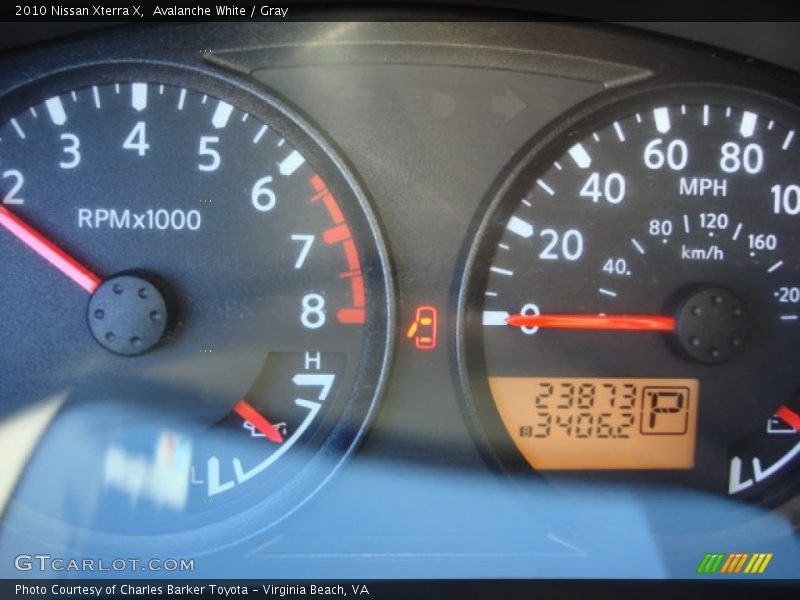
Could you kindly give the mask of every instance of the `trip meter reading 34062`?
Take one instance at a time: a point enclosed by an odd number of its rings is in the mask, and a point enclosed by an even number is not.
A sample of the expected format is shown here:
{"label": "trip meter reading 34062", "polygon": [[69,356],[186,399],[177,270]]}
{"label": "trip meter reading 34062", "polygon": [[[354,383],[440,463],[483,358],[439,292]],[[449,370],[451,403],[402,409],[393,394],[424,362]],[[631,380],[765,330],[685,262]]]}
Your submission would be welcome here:
{"label": "trip meter reading 34062", "polygon": [[800,336],[800,161],[797,110],[777,100],[733,89],[708,86],[634,93],[598,110],[588,110],[526,147],[495,188],[475,246],[470,250],[460,303],[460,368],[469,401],[505,462],[521,469],[617,472],[615,476],[675,479],[730,494],[757,495],[773,483],[786,483],[800,453],[799,376],[794,351]]}

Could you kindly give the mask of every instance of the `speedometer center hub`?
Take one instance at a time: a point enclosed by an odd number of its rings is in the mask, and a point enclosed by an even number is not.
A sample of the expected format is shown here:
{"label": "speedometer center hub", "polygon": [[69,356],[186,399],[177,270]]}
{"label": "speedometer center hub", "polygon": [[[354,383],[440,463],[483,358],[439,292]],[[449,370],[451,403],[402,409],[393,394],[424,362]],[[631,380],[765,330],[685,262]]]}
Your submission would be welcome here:
{"label": "speedometer center hub", "polygon": [[703,285],[685,293],[679,302],[676,318],[676,336],[680,349],[688,358],[703,364],[714,365],[729,361],[742,349],[747,338],[748,331],[747,312],[743,301],[731,291],[714,285]]}
{"label": "speedometer center hub", "polygon": [[564,130],[559,128],[531,141],[496,187],[478,244],[470,252],[460,301],[462,378],[470,413],[477,416],[498,459],[510,470],[602,472],[601,478],[670,480],[730,494],[758,495],[791,469],[800,448],[796,443],[797,363],[789,349],[796,346],[800,321],[797,254],[800,187],[797,183],[797,110],[762,96],[711,85],[671,90],[660,88],[629,95],[602,108],[585,110]]}

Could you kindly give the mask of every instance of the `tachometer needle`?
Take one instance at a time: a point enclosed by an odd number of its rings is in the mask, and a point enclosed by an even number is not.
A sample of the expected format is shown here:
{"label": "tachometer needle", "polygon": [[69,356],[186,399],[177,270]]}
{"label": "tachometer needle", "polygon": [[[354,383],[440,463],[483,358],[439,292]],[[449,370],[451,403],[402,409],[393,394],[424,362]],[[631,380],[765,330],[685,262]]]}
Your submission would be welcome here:
{"label": "tachometer needle", "polygon": [[506,318],[506,323],[511,326],[565,329],[600,330],[655,331],[676,331],[675,319],[671,317],[652,315],[590,315],[568,314],[530,315],[513,314]]}
{"label": "tachometer needle", "polygon": [[775,415],[791,426],[797,431],[800,432],[800,414],[794,411],[787,406],[783,405],[776,411]]}
{"label": "tachometer needle", "polygon": [[242,418],[250,423],[262,434],[271,441],[278,444],[282,443],[284,439],[278,429],[273,425],[250,404],[245,400],[240,400],[233,408],[234,412]]}
{"label": "tachometer needle", "polygon": [[74,282],[91,294],[101,285],[102,280],[96,275],[73,258],[35,229],[5,207],[0,205],[0,224],[7,230]]}

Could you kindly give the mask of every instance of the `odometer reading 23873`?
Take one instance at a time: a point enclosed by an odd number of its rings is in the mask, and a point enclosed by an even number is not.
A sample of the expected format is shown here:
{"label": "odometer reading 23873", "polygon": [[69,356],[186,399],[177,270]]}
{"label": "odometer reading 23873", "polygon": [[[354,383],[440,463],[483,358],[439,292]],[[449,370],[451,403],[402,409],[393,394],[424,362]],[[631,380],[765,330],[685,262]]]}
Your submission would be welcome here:
{"label": "odometer reading 23873", "polygon": [[797,345],[800,335],[800,144],[798,111],[782,102],[737,90],[709,86],[633,94],[579,117],[529,146],[497,186],[469,259],[460,302],[462,380],[476,416],[506,459],[516,464],[515,453],[536,470],[672,470],[693,483],[733,494],[750,493],[786,479],[800,453]]}

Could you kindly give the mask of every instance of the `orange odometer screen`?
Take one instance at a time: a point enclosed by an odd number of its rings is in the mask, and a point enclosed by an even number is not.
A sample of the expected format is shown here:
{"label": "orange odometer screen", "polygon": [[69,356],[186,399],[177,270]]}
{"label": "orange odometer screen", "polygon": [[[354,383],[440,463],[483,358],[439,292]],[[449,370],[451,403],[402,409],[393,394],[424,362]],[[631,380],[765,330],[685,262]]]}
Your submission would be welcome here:
{"label": "orange odometer screen", "polygon": [[687,469],[694,467],[699,382],[695,379],[536,377],[489,377],[489,384],[497,408],[505,426],[517,447],[531,466],[538,470]]}

